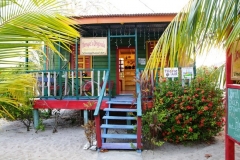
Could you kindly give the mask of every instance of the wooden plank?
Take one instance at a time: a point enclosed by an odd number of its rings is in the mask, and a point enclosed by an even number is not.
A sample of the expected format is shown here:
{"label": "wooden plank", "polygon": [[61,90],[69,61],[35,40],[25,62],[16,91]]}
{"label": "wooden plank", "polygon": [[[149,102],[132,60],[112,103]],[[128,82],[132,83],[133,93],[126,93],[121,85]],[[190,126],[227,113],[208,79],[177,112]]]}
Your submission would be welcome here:
{"label": "wooden plank", "polygon": [[[90,110],[95,110],[96,104],[97,104],[97,100],[43,100],[39,99],[40,100],[35,100],[35,102],[33,108],[36,109],[69,109],[85,110],[86,108],[84,104],[88,104],[89,102],[89,101],[93,102],[93,103],[92,107],[87,108]],[[106,105],[107,100],[103,100],[101,104],[101,105],[100,109],[103,110],[103,109],[108,107],[107,103]]]}
{"label": "wooden plank", "polygon": [[103,124],[102,123],[101,128],[117,129],[133,129],[137,126],[135,125],[115,125],[107,124]]}
{"label": "wooden plank", "polygon": [[137,135],[135,134],[102,134],[102,138],[117,139],[137,139]]}
{"label": "wooden plank", "polygon": [[103,119],[109,119],[122,120],[136,120],[136,117],[132,117],[118,116],[103,116],[102,120]]}
{"label": "wooden plank", "polygon": [[119,112],[135,112],[138,110],[136,109],[126,109],[112,108],[105,108],[104,111],[108,111]]}
{"label": "wooden plank", "polygon": [[101,148],[104,149],[131,149],[129,150],[133,149],[137,149],[135,147],[138,145],[135,143],[103,143]]}

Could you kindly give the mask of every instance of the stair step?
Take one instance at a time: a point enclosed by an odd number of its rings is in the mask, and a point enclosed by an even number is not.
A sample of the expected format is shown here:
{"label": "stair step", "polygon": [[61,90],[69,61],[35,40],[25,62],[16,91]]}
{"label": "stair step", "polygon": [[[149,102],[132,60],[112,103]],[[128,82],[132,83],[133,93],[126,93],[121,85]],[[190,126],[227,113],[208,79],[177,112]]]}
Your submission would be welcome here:
{"label": "stair step", "polygon": [[105,103],[110,104],[124,104],[126,105],[129,104],[127,105],[131,104],[129,105],[138,104],[136,102],[130,101],[109,101]]}
{"label": "stair step", "polygon": [[102,123],[101,128],[117,129],[133,129],[137,127],[134,125],[122,125],[108,124],[103,124]]}
{"label": "stair step", "polygon": [[104,138],[121,139],[137,139],[137,135],[135,134],[102,134],[101,137]]}
{"label": "stair step", "polygon": [[122,116],[103,116],[102,120],[103,119],[108,119],[121,120],[136,120],[136,117],[132,117]]}
{"label": "stair step", "polygon": [[102,145],[101,149],[136,149],[137,143],[102,143]]}
{"label": "stair step", "polygon": [[136,109],[129,109],[115,108],[105,108],[104,111],[108,111],[119,112],[135,112],[138,110]]}

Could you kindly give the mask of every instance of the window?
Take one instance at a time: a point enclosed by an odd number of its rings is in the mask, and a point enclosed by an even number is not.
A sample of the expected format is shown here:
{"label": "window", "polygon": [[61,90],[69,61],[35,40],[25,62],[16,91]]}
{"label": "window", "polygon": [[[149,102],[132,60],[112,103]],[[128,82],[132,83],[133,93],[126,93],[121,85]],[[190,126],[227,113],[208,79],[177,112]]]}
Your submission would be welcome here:
{"label": "window", "polygon": [[[79,55],[80,53],[80,44],[78,44],[78,54],[77,59],[78,57],[78,69],[92,69],[92,56],[83,56]],[[71,50],[72,52],[70,58],[70,69],[72,70],[76,69],[76,57],[75,48],[75,44],[74,44],[72,45],[71,46]],[[88,71],[87,71],[82,72],[86,74],[87,75],[83,78],[90,78],[91,76],[91,72],[90,70]]]}

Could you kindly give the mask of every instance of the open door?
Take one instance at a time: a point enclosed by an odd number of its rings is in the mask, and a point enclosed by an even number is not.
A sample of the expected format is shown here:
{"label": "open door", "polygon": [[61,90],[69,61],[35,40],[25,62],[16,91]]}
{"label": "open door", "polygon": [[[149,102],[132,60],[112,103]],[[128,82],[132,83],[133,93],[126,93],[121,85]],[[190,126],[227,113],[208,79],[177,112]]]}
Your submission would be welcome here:
{"label": "open door", "polygon": [[117,94],[122,95],[131,95],[136,92],[136,87],[134,79],[135,79],[135,72],[136,68],[135,61],[135,49],[133,48],[121,48],[117,50],[117,52],[118,56],[116,56],[117,58],[117,80]]}

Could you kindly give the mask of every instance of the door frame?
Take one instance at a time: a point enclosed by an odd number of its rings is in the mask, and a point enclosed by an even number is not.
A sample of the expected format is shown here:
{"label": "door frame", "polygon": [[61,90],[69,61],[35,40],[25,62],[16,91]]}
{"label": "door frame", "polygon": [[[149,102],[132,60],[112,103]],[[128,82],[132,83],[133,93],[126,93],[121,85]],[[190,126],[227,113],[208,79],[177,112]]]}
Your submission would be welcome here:
{"label": "door frame", "polygon": [[[135,61],[136,64],[136,48],[134,47],[120,47],[116,49],[116,95],[119,95],[120,93],[119,82],[120,84],[119,69],[119,58],[120,50],[123,49],[134,49],[135,53],[134,55]],[[136,65],[135,66],[136,68]]]}

